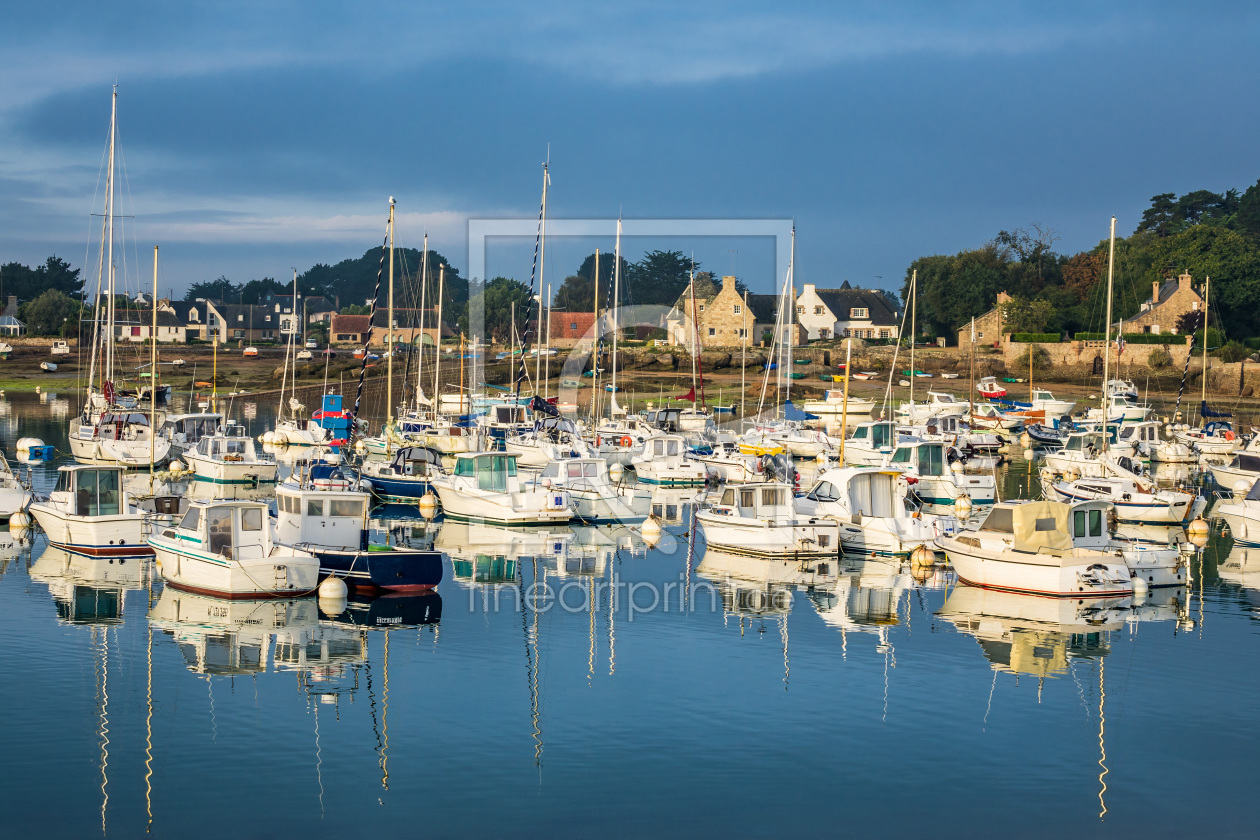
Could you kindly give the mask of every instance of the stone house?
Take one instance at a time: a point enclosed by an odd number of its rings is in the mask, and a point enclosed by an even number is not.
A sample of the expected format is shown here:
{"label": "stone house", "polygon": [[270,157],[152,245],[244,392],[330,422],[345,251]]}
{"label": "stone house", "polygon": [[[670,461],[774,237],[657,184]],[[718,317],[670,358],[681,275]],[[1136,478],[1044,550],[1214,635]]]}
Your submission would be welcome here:
{"label": "stone house", "polygon": [[1193,287],[1191,274],[1183,273],[1175,281],[1152,282],[1152,297],[1142,304],[1138,315],[1113,325],[1118,327],[1122,324],[1123,331],[1129,333],[1149,333],[1153,334],[1176,333],[1176,325],[1180,318],[1188,312],[1202,310],[1204,300]]}
{"label": "stone house", "polygon": [[337,345],[362,345],[371,329],[370,323],[371,315],[352,315],[336,313],[331,318],[329,337],[330,344]]}
{"label": "stone house", "polygon": [[899,334],[899,319],[897,311],[880,291],[854,288],[846,280],[839,289],[817,289],[815,284],[804,284],[801,295],[796,299],[796,318],[806,331],[809,340],[851,337],[866,339],[896,339]]}
{"label": "stone house", "polygon": [[[1012,299],[1006,292],[1001,292],[997,295],[995,307],[984,314],[975,318],[976,347],[988,346],[992,347],[997,346],[1002,341],[1003,331],[1003,320],[1002,305]],[[966,352],[971,352],[971,340],[972,322],[968,321],[958,331],[958,347]]]}
{"label": "stone house", "polygon": [[773,332],[779,296],[748,293],[747,299],[737,291],[735,277],[723,276],[721,285],[715,284],[707,273],[701,273],[695,278],[694,307],[690,287],[681,294],[665,321],[668,340],[673,345],[688,346],[693,342],[692,329],[698,331],[701,348],[739,348],[746,342],[750,346],[757,344],[765,332]]}
{"label": "stone house", "polygon": [[267,305],[240,305],[206,301],[206,336],[208,340],[217,337],[224,342],[236,341],[251,344],[257,342],[276,342],[281,340],[282,316]]}

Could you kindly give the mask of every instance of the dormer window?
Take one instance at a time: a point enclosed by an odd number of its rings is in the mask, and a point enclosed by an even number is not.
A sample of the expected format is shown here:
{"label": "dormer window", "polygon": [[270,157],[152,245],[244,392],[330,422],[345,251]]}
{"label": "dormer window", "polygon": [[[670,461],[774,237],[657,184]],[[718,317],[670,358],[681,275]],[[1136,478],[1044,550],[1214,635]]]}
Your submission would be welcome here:
{"label": "dormer window", "polygon": [[868,308],[852,308],[850,311],[850,319],[864,319],[869,318],[869,312]]}

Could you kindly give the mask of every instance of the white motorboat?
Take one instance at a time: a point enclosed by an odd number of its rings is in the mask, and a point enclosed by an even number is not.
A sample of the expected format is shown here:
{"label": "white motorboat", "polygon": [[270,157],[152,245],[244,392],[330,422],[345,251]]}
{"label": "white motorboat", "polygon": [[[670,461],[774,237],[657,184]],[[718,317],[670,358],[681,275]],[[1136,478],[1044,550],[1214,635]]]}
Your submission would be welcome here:
{"label": "white motorboat", "polygon": [[593,437],[588,435],[587,441],[595,454],[606,459],[611,464],[616,463],[624,466],[628,465],[636,452],[641,450],[644,443],[648,438],[657,433],[657,429],[639,417],[632,416],[607,419],[597,426]]}
{"label": "white motorboat", "polygon": [[1128,474],[1107,465],[1105,475],[1077,478],[1051,477],[1043,478],[1043,490],[1047,498],[1070,504],[1086,501],[1099,500],[1113,503],[1119,521],[1140,524],[1163,525],[1186,525],[1206,507],[1206,500],[1192,493],[1180,490],[1162,489],[1133,474]]}
{"label": "white motorboat", "polygon": [[436,450],[421,446],[405,445],[395,450],[389,460],[369,460],[364,462],[359,470],[364,488],[369,490],[381,503],[415,504],[431,490],[431,481],[434,476],[442,473],[442,455]]}
{"label": "white motorboat", "polygon": [[1005,386],[999,383],[995,376],[985,376],[980,379],[976,386],[976,388],[980,395],[990,400],[1001,399],[1007,397],[1008,392]]}
{"label": "white motorboat", "polygon": [[844,554],[905,557],[920,545],[929,545],[946,529],[957,527],[953,517],[923,517],[907,507],[907,485],[900,481],[901,471],[867,467],[859,468],[848,467],[825,470],[806,494],[796,500],[796,508],[801,514],[835,520],[840,524],[839,537]]}
{"label": "white motorboat", "polygon": [[1260,452],[1253,453],[1248,451],[1244,451],[1236,454],[1228,464],[1210,464],[1209,467],[1217,484],[1222,488],[1231,489],[1240,481],[1250,484],[1260,478]]}
{"label": "white motorboat", "polygon": [[844,443],[844,465],[873,466],[880,466],[894,450],[898,440],[895,423],[889,421],[867,421],[858,424],[853,433]]}
{"label": "white motorboat", "polygon": [[633,487],[620,487],[611,481],[608,462],[592,456],[551,461],[536,478],[524,486],[534,489],[567,491],[576,517],[587,522],[633,521],[645,517],[644,505],[636,505]]}
{"label": "white motorboat", "polygon": [[13,472],[6,458],[0,452],[0,520],[6,520],[18,511],[23,509],[32,501],[32,495],[30,491]]}
{"label": "white motorboat", "polygon": [[34,502],[29,507],[31,514],[47,536],[50,544],[72,553],[93,556],[127,557],[147,555],[153,553],[145,543],[145,514],[135,508],[124,486],[122,467],[70,465],[59,468],[58,481],[48,500]]}
{"label": "white motorboat", "polygon": [[1153,462],[1172,463],[1197,463],[1198,457],[1191,447],[1177,440],[1163,440],[1161,436],[1161,423],[1149,420],[1121,425],[1116,437],[1117,447],[1131,445],[1135,455],[1145,458]]}
{"label": "white motorboat", "polygon": [[514,453],[480,452],[456,455],[453,473],[434,477],[431,484],[438,495],[445,517],[512,525],[524,525],[568,522],[573,516],[570,494],[565,490],[526,486],[517,475],[517,458]]}
{"label": "white motorboat", "polygon": [[934,416],[961,415],[969,413],[971,406],[970,402],[958,399],[954,394],[929,390],[927,400],[921,403],[910,401],[902,403],[896,410],[896,415],[912,422],[919,422]]}
{"label": "white motorboat", "polygon": [[1174,429],[1173,438],[1203,454],[1220,455],[1228,455],[1237,450],[1242,443],[1229,423],[1224,421],[1213,421],[1200,428],[1190,428]]}
{"label": "white motorboat", "polygon": [[1241,494],[1236,495],[1234,500],[1218,503],[1214,510],[1214,515],[1223,518],[1228,526],[1236,545],[1247,547],[1260,546],[1260,479],[1257,479],[1250,489],[1245,495]]}
{"label": "white motorboat", "polygon": [[[1138,403],[1134,400],[1120,395],[1114,395],[1107,398],[1106,422],[1111,423],[1143,421],[1149,419],[1152,413],[1151,406]],[[1086,412],[1085,419],[1102,422],[1104,415],[1102,408],[1091,408]]]}
{"label": "white motorboat", "polygon": [[631,464],[636,471],[638,480],[646,483],[669,486],[698,486],[706,483],[707,471],[704,465],[686,459],[684,455],[686,448],[685,439],[680,435],[659,433],[645,440],[642,450],[631,458]]}
{"label": "white motorboat", "polygon": [[[1099,476],[1105,473],[1106,462],[1121,459],[1131,460],[1135,453],[1136,441],[1132,438],[1122,444],[1118,441],[1116,428],[1112,427],[1108,432],[1113,438],[1111,443],[1104,442],[1104,432],[1086,431],[1069,433],[1062,447],[1046,454],[1044,464],[1051,469],[1065,474],[1073,472],[1083,476]],[[1139,464],[1129,463],[1126,468],[1136,473],[1141,469]]]}
{"label": "white motorboat", "polygon": [[725,488],[718,503],[695,514],[708,546],[732,553],[766,557],[805,559],[839,557],[839,526],[836,521],[798,513],[793,503],[791,485],[776,482],[760,482]]}
{"label": "white motorboat", "polygon": [[149,415],[138,411],[110,410],[101,414],[96,425],[77,425],[70,431],[69,442],[71,453],[80,464],[108,465],[117,464],[133,469],[166,463],[172,446],[169,440],[154,433]]}
{"label": "white motorboat", "polygon": [[1076,547],[1071,536],[1071,506],[1052,502],[1012,501],[997,503],[979,525],[936,540],[937,546],[945,552],[961,581],[979,587],[1052,596],[1078,598],[1130,596],[1133,590],[1129,569],[1119,557],[1108,551]]}
{"label": "white motorboat", "polygon": [[244,427],[237,425],[227,425],[219,433],[201,438],[195,448],[185,452],[184,459],[194,472],[194,491],[195,495],[224,499],[245,497],[275,484],[278,470],[277,462],[256,452],[254,441],[246,435]]}
{"label": "white motorboat", "polygon": [[996,483],[993,475],[973,475],[962,472],[961,463],[956,471],[948,459],[948,447],[943,443],[903,439],[882,466],[902,471],[911,491],[924,507],[925,512],[939,514],[953,512],[962,496],[968,497],[972,506],[992,506],[996,497]]}
{"label": "white motorboat", "polygon": [[191,449],[195,448],[202,438],[218,433],[224,419],[222,413],[192,413],[167,416],[159,428],[159,434],[171,442],[171,457],[177,457]]}
{"label": "white motorboat", "polygon": [[319,584],[320,561],[308,551],[279,545],[273,542],[267,504],[262,502],[197,500],[191,503],[180,522],[151,535],[147,543],[154,550],[158,570],[170,586],[205,595],[227,598],[293,597],[313,593]]}
{"label": "white motorboat", "polygon": [[784,423],[776,430],[764,435],[765,439],[778,443],[791,455],[803,458],[816,458],[822,455],[829,455],[838,449],[839,441],[820,429],[810,429],[799,423],[789,421]]}
{"label": "white motorboat", "polygon": [[572,422],[561,417],[545,417],[537,420],[532,431],[504,438],[504,451],[515,454],[521,467],[542,468],[552,461],[570,458],[587,458],[593,455],[587,443],[583,440]]}
{"label": "white motorboat", "polygon": [[1105,392],[1108,397],[1118,397],[1132,401],[1137,401],[1140,396],[1139,392],[1134,382],[1130,381],[1115,379],[1109,379],[1105,384]]}
{"label": "white motorboat", "polygon": [[1113,552],[1123,560],[1133,578],[1140,578],[1150,588],[1186,585],[1188,577],[1188,556],[1192,548],[1181,529],[1166,529],[1160,534],[1162,541],[1152,542],[1141,539],[1120,538],[1119,532],[1113,533],[1111,524],[1115,515],[1112,503],[1104,501],[1090,501],[1073,504],[1071,512],[1071,535],[1074,547]]}
{"label": "white motorboat", "polygon": [[801,406],[802,410],[811,414],[840,417],[846,414],[851,417],[857,418],[870,415],[876,405],[874,400],[849,395],[847,411],[845,407],[845,397],[843,389],[827,389],[821,400],[805,400]]}
{"label": "white motorboat", "polygon": [[761,480],[761,456],[741,452],[737,443],[720,443],[707,452],[688,451],[687,458],[703,465],[707,471],[710,480],[715,483],[722,482],[740,483]]}

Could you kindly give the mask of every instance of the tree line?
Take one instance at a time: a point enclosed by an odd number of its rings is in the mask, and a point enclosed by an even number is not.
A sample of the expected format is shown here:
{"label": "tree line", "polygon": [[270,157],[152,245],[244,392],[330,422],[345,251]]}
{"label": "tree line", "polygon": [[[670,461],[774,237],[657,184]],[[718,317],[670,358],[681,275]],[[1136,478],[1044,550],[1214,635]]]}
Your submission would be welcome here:
{"label": "tree line", "polygon": [[[1106,318],[1106,287],[1109,242],[1106,237],[1090,250],[1068,255],[1053,249],[1058,237],[1048,229],[1035,224],[1028,229],[1005,230],[980,247],[949,255],[922,256],[907,269],[901,295],[907,302],[913,273],[918,275],[918,325],[923,336],[950,336],[994,307],[997,294],[1004,291],[1014,299],[1005,307],[1007,331],[1032,333],[1102,331]],[[1207,275],[1212,278],[1210,319],[1231,339],[1243,340],[1260,334],[1260,200],[1260,180],[1244,192],[1199,190],[1177,197],[1173,192],[1154,196],[1133,233],[1116,241],[1113,320],[1133,318],[1151,295],[1152,286],[1189,272],[1198,287]]]}

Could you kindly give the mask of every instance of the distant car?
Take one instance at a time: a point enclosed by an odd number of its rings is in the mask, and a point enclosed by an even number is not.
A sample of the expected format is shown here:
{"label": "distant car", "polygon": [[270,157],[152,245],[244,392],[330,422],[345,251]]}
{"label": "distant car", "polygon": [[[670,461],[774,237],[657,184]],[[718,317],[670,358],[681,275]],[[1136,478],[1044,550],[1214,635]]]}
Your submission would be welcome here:
{"label": "distant car", "polygon": [[296,356],[297,360],[309,360],[313,358],[313,354],[310,350],[304,349],[299,351]]}
{"label": "distant car", "polygon": [[308,349],[318,349],[318,342],[314,339],[308,339],[305,343],[305,347]]}
{"label": "distant car", "polygon": [[243,351],[243,355],[247,357],[255,357],[259,355],[258,348],[250,346],[252,347],[246,347]]}

